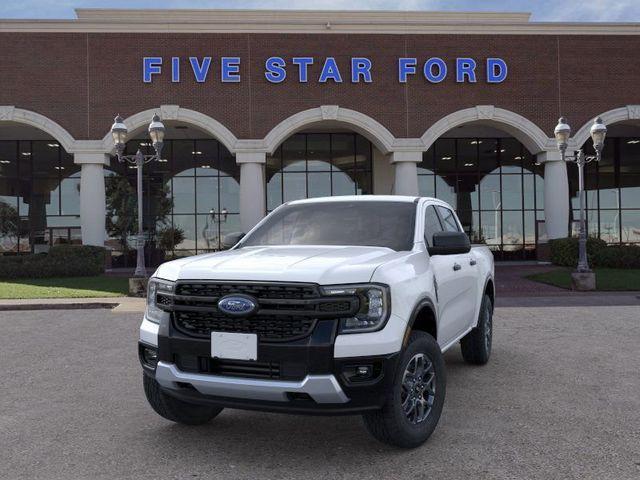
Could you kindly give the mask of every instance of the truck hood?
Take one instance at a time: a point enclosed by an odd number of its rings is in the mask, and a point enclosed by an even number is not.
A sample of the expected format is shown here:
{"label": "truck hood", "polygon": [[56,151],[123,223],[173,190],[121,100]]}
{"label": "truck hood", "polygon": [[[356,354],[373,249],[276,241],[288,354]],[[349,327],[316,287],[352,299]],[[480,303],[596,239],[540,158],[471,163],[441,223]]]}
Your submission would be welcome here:
{"label": "truck hood", "polygon": [[267,247],[245,247],[238,249],[186,258],[169,262],[160,266],[154,276],[170,280],[230,280],[307,282],[325,285],[368,282],[379,265],[408,254],[381,247],[337,246],[271,246]]}

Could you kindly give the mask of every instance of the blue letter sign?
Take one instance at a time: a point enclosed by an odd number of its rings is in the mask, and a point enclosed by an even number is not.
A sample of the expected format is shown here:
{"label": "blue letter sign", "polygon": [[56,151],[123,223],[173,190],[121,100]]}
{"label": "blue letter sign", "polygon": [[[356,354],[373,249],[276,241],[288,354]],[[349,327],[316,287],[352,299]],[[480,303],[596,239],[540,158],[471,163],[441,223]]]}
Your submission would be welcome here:
{"label": "blue letter sign", "polygon": [[152,79],[152,75],[161,73],[162,57],[143,57],[143,83],[151,83]]}
{"label": "blue letter sign", "polygon": [[503,59],[499,58],[487,58],[487,83],[501,83],[506,79],[508,71],[507,64]]}

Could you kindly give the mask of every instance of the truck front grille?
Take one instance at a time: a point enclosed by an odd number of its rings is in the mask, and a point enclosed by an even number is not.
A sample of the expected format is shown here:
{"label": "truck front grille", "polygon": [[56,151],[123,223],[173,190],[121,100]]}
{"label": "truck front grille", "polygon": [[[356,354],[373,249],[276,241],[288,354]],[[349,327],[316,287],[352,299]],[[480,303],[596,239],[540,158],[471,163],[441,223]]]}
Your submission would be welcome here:
{"label": "truck front grille", "polygon": [[[178,282],[174,294],[158,293],[157,302],[159,307],[172,312],[174,325],[177,330],[188,335],[198,337],[209,337],[212,332],[232,332],[257,334],[261,342],[281,342],[301,339],[311,334],[318,320],[353,316],[360,308],[360,299],[356,296],[325,297],[321,295],[317,284],[290,283],[248,282],[241,283],[213,281],[209,282]],[[230,316],[218,310],[217,305],[220,298],[234,294],[242,294],[251,296],[258,302],[258,309],[248,317]]]}
{"label": "truck front grille", "polygon": [[174,315],[176,328],[183,333],[193,336],[204,337],[209,337],[212,332],[226,332],[253,333],[258,335],[260,340],[269,342],[290,341],[308,336],[315,326],[316,319],[304,316],[284,315],[258,315],[250,317],[231,317],[223,316],[218,313],[200,312],[186,312],[176,311]]}
{"label": "truck front grille", "polygon": [[233,360],[213,358],[191,355],[176,355],[175,360],[177,365],[180,370],[187,372],[235,377],[271,379],[280,379],[280,364],[277,362],[264,362]]}

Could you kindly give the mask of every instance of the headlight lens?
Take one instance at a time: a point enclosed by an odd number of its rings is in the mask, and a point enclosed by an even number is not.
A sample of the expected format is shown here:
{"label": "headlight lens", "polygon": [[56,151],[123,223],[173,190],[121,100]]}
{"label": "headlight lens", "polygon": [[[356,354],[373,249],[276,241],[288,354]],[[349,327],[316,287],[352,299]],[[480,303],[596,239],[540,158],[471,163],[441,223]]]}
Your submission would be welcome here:
{"label": "headlight lens", "polygon": [[339,333],[362,333],[375,331],[381,329],[387,321],[390,310],[390,296],[388,286],[373,284],[364,284],[362,285],[341,285],[322,287],[322,294],[329,296],[350,296],[357,295],[360,299],[360,309],[354,317],[346,318],[340,320]]}
{"label": "headlight lens", "polygon": [[162,320],[169,319],[169,312],[162,310],[158,305],[158,294],[163,294],[172,295],[174,291],[174,282],[172,282],[155,278],[151,278],[148,283],[147,299],[147,303],[145,315],[149,321],[159,324]]}

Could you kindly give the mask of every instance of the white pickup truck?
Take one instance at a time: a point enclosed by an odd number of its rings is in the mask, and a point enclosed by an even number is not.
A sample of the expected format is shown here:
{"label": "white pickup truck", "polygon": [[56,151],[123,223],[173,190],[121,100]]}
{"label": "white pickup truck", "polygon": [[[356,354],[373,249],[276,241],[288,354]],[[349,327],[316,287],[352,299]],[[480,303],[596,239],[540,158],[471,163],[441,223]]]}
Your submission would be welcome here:
{"label": "white pickup truck", "polygon": [[140,330],[139,355],[144,373],[144,387],[149,403],[158,414],[172,421],[193,425],[209,421],[227,407],[281,412],[323,414],[362,414],[369,433],[384,442],[406,448],[417,447],[429,437],[438,423],[445,397],[445,368],[442,353],[460,341],[463,358],[470,364],[485,364],[490,357],[495,289],[493,256],[485,246],[471,246],[452,208],[438,199],[395,196],[348,196],[293,201],[278,207],[245,236],[238,234],[224,240],[234,245],[230,250],[171,261],[160,266],[149,281],[147,307]]}

